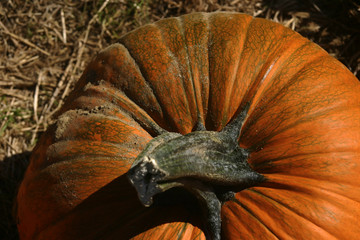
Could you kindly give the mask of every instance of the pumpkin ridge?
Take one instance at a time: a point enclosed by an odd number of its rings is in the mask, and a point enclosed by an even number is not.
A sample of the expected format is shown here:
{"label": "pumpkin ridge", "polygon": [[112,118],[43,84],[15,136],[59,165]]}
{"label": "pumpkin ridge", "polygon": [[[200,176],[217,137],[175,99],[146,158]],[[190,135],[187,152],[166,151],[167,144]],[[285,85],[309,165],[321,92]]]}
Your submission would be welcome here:
{"label": "pumpkin ridge", "polygon": [[[322,108],[316,112],[305,116],[296,120],[288,125],[276,130],[276,129],[271,133],[268,134],[268,136],[264,137],[259,143],[252,146],[248,149],[252,152],[255,152],[261,149],[266,145],[264,144],[270,144],[272,138],[282,133],[286,132],[286,131],[304,123],[308,123],[314,121],[315,118],[318,122],[320,118],[322,116],[324,116],[328,117],[328,115],[334,111],[338,111],[335,113],[337,114],[342,110],[347,112],[351,108],[347,106],[343,106],[342,102],[337,104],[337,105],[334,104],[328,105],[328,108]],[[352,107],[356,108],[358,107],[354,106]],[[249,112],[251,115],[250,111]]]}
{"label": "pumpkin ridge", "polygon": [[[191,116],[191,105],[189,101],[190,96],[188,95],[186,90],[185,87],[185,81],[184,83],[185,77],[181,69],[182,67],[180,62],[178,58],[174,52],[172,52],[165,40],[164,33],[163,29],[159,26],[158,22],[154,24],[156,25],[156,26],[159,30],[159,35],[161,39],[162,44],[164,45],[167,51],[167,53],[172,60],[172,63],[175,63],[173,67],[175,67],[179,73],[179,79],[181,79],[181,89],[183,97],[186,106],[185,107],[188,111],[188,115]],[[179,19],[181,18],[174,18],[175,21],[176,19],[176,23],[179,24]],[[180,110],[176,107],[178,115],[181,115]],[[197,122],[194,119],[193,120],[193,122]],[[196,105],[196,100],[195,102],[195,107]],[[186,66],[189,67],[189,64]],[[181,93],[177,93],[180,94],[182,94]],[[181,31],[181,26],[180,29]]]}
{"label": "pumpkin ridge", "polygon": [[[262,111],[258,110],[258,111],[254,113],[255,109],[252,113],[253,115],[252,117],[251,115],[252,121],[247,124],[245,124],[244,129],[244,134],[247,135],[247,130],[248,132],[251,127],[251,126],[255,125],[262,116],[266,114],[269,114],[268,111]],[[295,114],[300,114],[295,112],[294,108],[289,108],[285,109],[281,109],[277,111],[279,112],[271,115],[278,115],[278,117],[282,117],[282,121],[284,121],[290,119],[289,116],[293,116]],[[267,125],[262,129],[260,130],[264,131],[268,129],[266,128],[272,128],[272,133],[267,133],[266,139],[268,139],[277,133],[281,132],[283,131],[278,130],[280,126],[280,121],[276,122],[275,120],[276,125],[272,123]],[[278,101],[279,101],[283,98],[289,96],[281,92],[277,92],[279,93],[266,103],[263,104],[263,108],[268,109],[267,106],[271,106]],[[259,148],[264,144],[264,139],[263,141],[256,145],[250,147],[251,151],[254,151]],[[293,122],[294,125],[289,125],[288,127],[292,126],[296,126],[296,125],[305,122],[307,122],[300,119],[298,119],[299,122]],[[316,103],[312,105],[308,105],[310,106],[314,109],[319,106]],[[288,88],[289,87],[294,83],[288,83],[290,84],[286,84]],[[312,104],[312,102],[308,101],[307,104]],[[323,100],[318,102],[323,103]],[[299,110],[296,110],[299,112],[300,108]],[[313,116],[315,116],[316,112]],[[296,81],[293,82],[295,83]],[[304,105],[306,104],[305,102]],[[320,110],[315,110],[318,111]]]}
{"label": "pumpkin ridge", "polygon": [[[256,216],[253,211],[249,208],[236,198],[233,198],[231,201],[232,204],[233,202],[236,206],[237,205],[242,209],[249,215],[265,229],[275,237],[275,238],[280,240],[281,238],[275,234],[275,232],[266,225],[260,218]],[[237,216],[233,205],[231,204],[227,204],[226,207],[228,209],[232,212],[234,216]],[[235,228],[236,230],[238,229],[236,228]],[[241,233],[240,230],[239,233]],[[247,191],[246,189],[245,191]]]}
{"label": "pumpkin ridge", "polygon": [[[204,125],[205,123],[203,119],[203,117],[200,113],[199,106],[202,106],[202,103],[199,104],[198,101],[202,101],[201,100],[200,96],[197,96],[197,91],[196,91],[194,79],[192,66],[190,63],[190,57],[189,50],[187,44],[184,44],[184,48],[186,53],[186,61],[190,79],[189,78],[192,88],[192,89],[194,96],[195,99],[194,100],[196,111],[196,116],[197,118],[194,122],[203,124]],[[180,25],[179,30],[180,28],[180,34],[184,43],[186,40],[186,39],[184,31],[184,21],[183,17],[177,18]]]}
{"label": "pumpkin ridge", "polygon": [[[158,238],[161,239],[167,240],[166,239],[168,238],[165,238],[168,232],[171,231],[172,226],[171,226],[172,224],[168,224],[164,227],[162,235]],[[177,236],[179,240],[184,230],[184,227],[186,227],[186,223],[174,223],[174,224],[179,225],[179,226],[178,227],[182,230],[178,231],[177,232]],[[182,225],[181,227],[180,225]]]}
{"label": "pumpkin ridge", "polygon": [[[180,17],[180,33],[185,43],[184,46],[187,56],[187,63],[189,68],[190,78],[194,93],[195,99],[195,105],[197,113],[197,126],[200,122],[204,126],[208,110],[209,88],[209,49],[208,45],[209,39],[209,14],[205,13],[197,13],[193,14],[187,14]],[[206,71],[202,71],[205,66]],[[205,37],[206,41],[203,41]]]}
{"label": "pumpkin ridge", "polygon": [[[160,121],[165,129],[169,130],[182,132],[186,130],[180,128],[189,124],[183,121],[188,120],[184,116],[180,114],[179,99],[183,100],[182,96],[175,99],[173,97],[181,94],[176,94],[172,97],[168,96],[164,97],[164,89],[171,90],[168,85],[169,81],[174,79],[175,75],[172,74],[175,68],[171,64],[174,60],[173,56],[169,54],[169,51],[165,51],[163,50],[169,47],[165,45],[161,33],[161,29],[155,24],[150,24],[145,28],[141,28],[138,30],[145,30],[132,32],[133,35],[127,35],[119,40],[124,45],[128,48],[129,53],[136,62],[144,78],[150,84],[152,89],[157,96],[163,113],[163,117]],[[138,50],[145,44],[145,40],[147,45],[151,41],[150,48],[154,48],[154,43],[160,43],[155,46],[159,46],[158,52],[150,52],[156,50],[152,49],[145,54]],[[161,66],[160,68],[166,67],[167,72],[161,72],[155,67],[156,71],[152,71],[154,64]],[[155,84],[151,84],[150,80],[157,81]],[[155,55],[151,58],[146,54],[151,54]],[[164,80],[164,83],[160,84],[158,80]],[[161,61],[155,57],[162,57]],[[132,40],[134,34],[138,34]],[[133,41],[137,41],[135,46]],[[145,39],[146,36],[151,39]],[[166,75],[166,79],[162,79]],[[177,116],[173,116],[174,114],[178,114]],[[172,92],[168,94],[174,94]],[[175,102],[176,99],[179,102]],[[185,107],[182,104],[181,107]]]}
{"label": "pumpkin ridge", "polygon": [[[291,56],[297,51],[292,49],[294,45],[299,45],[299,43],[295,41],[292,41],[284,47],[281,45],[276,45],[276,48],[271,50],[271,54],[266,57],[267,60],[263,63],[261,68],[258,73],[253,76],[255,80],[250,82],[250,85],[247,86],[247,90],[244,94],[243,100],[250,102],[256,106],[258,103],[253,99],[262,99],[262,95],[266,94],[262,91],[258,90],[263,88],[266,89],[268,85],[272,83],[273,78],[277,76],[279,67],[277,63],[279,59],[285,58],[282,56],[286,56],[286,58],[280,61],[280,65],[286,63]],[[248,45],[248,41],[247,37],[251,28],[252,25],[259,22],[259,19],[253,18],[247,29],[246,36],[243,49],[241,56],[241,58],[246,49],[245,46]],[[288,28],[283,27],[281,35],[286,37],[293,36],[292,32],[289,32]],[[274,75],[269,78],[268,76],[271,71],[277,71]],[[234,90],[231,93],[231,99],[236,94]],[[291,54],[284,54],[284,52],[289,52],[287,51],[292,50]],[[277,23],[273,23],[273,27],[277,27]],[[238,74],[240,65],[235,73]],[[241,64],[247,64],[245,61]],[[273,46],[269,46],[268,49],[269,49]],[[251,99],[248,98],[253,95]]]}
{"label": "pumpkin ridge", "polygon": [[[255,227],[249,228],[248,225],[244,224],[244,222],[242,222],[236,225],[236,226],[230,222],[226,225],[227,237],[226,239],[239,239],[239,235],[240,236],[244,239],[251,240],[263,239],[261,240],[279,240],[274,233],[273,233],[267,228],[263,226],[261,222],[256,219],[253,215],[249,214],[246,210],[243,209],[238,213],[242,215],[235,216],[235,215],[227,209],[227,213],[230,217],[234,218],[245,217],[252,226],[256,226],[256,229]],[[263,235],[259,235],[259,231],[260,231],[264,234]],[[241,229],[241,231],[240,232],[237,228]]]}
{"label": "pumpkin ridge", "polygon": [[94,161],[100,160],[103,162],[107,161],[105,162],[113,163],[114,167],[117,166],[120,162],[124,161],[124,167],[125,165],[130,166],[127,168],[130,168],[131,162],[133,159],[133,157],[121,156],[123,157],[114,157],[114,156],[98,154],[99,155],[93,154],[85,154],[80,157],[88,158],[87,157],[91,158],[90,162],[89,159],[84,159],[77,156],[71,156],[69,157],[65,160],[56,160],[58,161],[52,163],[41,171],[45,170],[49,167],[56,167],[59,165],[68,163],[72,161],[75,163],[80,162],[87,163],[91,163],[92,160],[96,160]]}
{"label": "pumpkin ridge", "polygon": [[[236,50],[240,51],[240,53],[235,66],[234,74],[231,80],[231,86],[229,91],[230,95],[227,99],[227,104],[224,105],[230,105],[231,98],[232,99],[233,99],[235,84],[235,82],[238,78],[238,74],[242,57],[243,57],[244,51],[245,46],[248,40],[249,34],[249,30],[255,19],[253,16],[250,21],[247,24],[245,28],[246,28],[246,32],[244,34],[244,39],[241,46]],[[234,116],[240,110],[244,102],[250,103],[251,106],[252,100],[248,100],[247,97],[249,92],[252,87],[249,87],[242,98],[242,100],[239,105],[238,109],[235,111]],[[226,109],[230,110],[230,107]],[[230,117],[229,122],[231,119]],[[250,113],[247,114],[250,115]]]}
{"label": "pumpkin ridge", "polygon": [[[207,28],[207,47],[208,51],[207,51],[208,69],[208,83],[209,81],[208,88],[208,100],[206,104],[208,110],[210,107],[211,99],[212,97],[210,93],[212,92],[211,90],[212,86],[211,81],[210,75],[211,77],[211,64],[210,51],[212,44],[212,40],[210,36],[210,15],[208,14],[204,15],[206,16]],[[208,119],[210,116],[210,115],[207,109],[207,113],[204,119],[204,126],[208,129],[207,125]]]}
{"label": "pumpkin ridge", "polygon": [[314,220],[307,217],[302,214],[297,212],[294,208],[292,208],[286,204],[285,204],[270,197],[265,194],[255,190],[256,189],[249,189],[249,191],[259,195],[260,196],[266,199],[274,205],[279,205],[283,207],[283,208],[280,209],[287,209],[288,211],[291,215],[295,215],[299,217],[305,221],[305,222],[309,223],[314,226],[315,226],[316,230],[314,231],[318,231],[327,233],[328,237],[327,235],[326,239],[329,239],[329,237],[332,237],[334,240],[337,239],[333,234],[328,231],[323,227],[317,223],[314,222]]}
{"label": "pumpkin ridge", "polygon": [[[277,93],[272,96],[267,102],[262,104],[262,105],[264,109],[268,109],[268,106],[270,106],[274,104],[274,102],[278,101],[278,96],[279,98],[282,94],[284,97],[284,93],[286,89],[296,83],[297,83],[299,74],[301,76],[302,72],[305,68],[307,66],[303,66],[284,84],[283,85],[277,92]],[[256,123],[256,120],[263,116],[266,112],[267,111],[258,111],[258,113],[254,113],[254,110],[258,107],[256,106],[253,111],[249,111],[249,115],[253,114],[257,114],[254,116],[250,117],[254,120],[244,125],[244,132],[246,132],[250,127]],[[267,95],[267,92],[272,88],[264,89],[262,96],[263,95]],[[312,60],[311,63],[318,61],[319,61],[320,58],[325,56],[318,56],[320,57]],[[276,76],[278,76],[281,74],[281,70],[279,73],[272,79],[276,79]],[[292,55],[296,55],[296,51],[295,50]],[[292,57],[288,58],[291,59],[291,58]],[[285,65],[285,60],[284,63]]]}
{"label": "pumpkin ridge", "polygon": [[[200,113],[205,111],[202,111],[198,108],[203,106],[201,96],[198,96],[195,85],[194,75],[193,71],[191,62],[190,57],[188,46],[189,45],[185,44],[184,47],[187,57],[186,56],[187,61],[186,61],[189,73],[191,83],[195,99],[195,105],[197,113],[197,118],[195,122],[199,125],[199,123],[205,126],[205,122],[204,117],[206,118],[207,117]],[[184,21],[184,17],[183,17],[178,18],[178,19],[180,26],[180,33],[182,38],[185,43],[186,39],[184,25],[185,25]],[[204,17],[204,14],[200,14],[200,16]],[[208,25],[208,21],[204,21],[207,23],[207,27]]]}
{"label": "pumpkin ridge", "polygon": [[[110,115],[102,113],[92,113],[89,111],[85,113],[90,115],[84,116],[78,113],[75,113],[71,120],[74,121],[81,121],[81,126],[92,125],[103,125],[109,123],[110,121],[114,122],[114,128],[118,128],[127,127],[133,131],[130,132],[139,132],[146,131],[141,126],[134,121],[136,124],[126,121],[114,115]],[[56,141],[58,142],[65,139],[68,140],[73,140],[74,138],[81,139],[92,139],[88,136],[80,134],[80,129],[75,129],[77,128],[72,129],[73,126],[63,126],[61,132],[58,131],[59,127],[56,131]],[[71,110],[65,113],[59,117],[57,124],[61,124],[61,118],[67,114],[71,114]],[[116,144],[118,141],[102,140],[104,139],[100,140],[106,143],[112,142]],[[67,135],[62,132],[68,131],[69,133],[70,129],[72,133]],[[143,132],[142,134],[139,133],[135,135],[142,136],[144,136]]]}
{"label": "pumpkin ridge", "polygon": [[[287,78],[289,78],[289,79],[278,91],[277,95],[285,90],[289,87],[298,82],[300,78],[300,81],[304,80],[302,79],[301,79],[303,72],[308,70],[310,66],[317,62],[319,62],[323,59],[327,59],[328,57],[322,52],[317,52],[319,55],[312,59],[304,62],[303,66],[301,68],[297,69],[297,71],[293,73],[293,76]],[[296,55],[298,55],[298,52],[302,52],[302,49],[308,47],[312,47],[313,45],[313,43],[309,41],[306,42],[296,50],[298,51],[294,51],[289,59],[290,60]]]}
{"label": "pumpkin ridge", "polygon": [[208,94],[206,106],[207,106],[206,111],[206,116],[204,116],[204,125],[207,130],[208,128],[206,123],[208,122],[207,120],[210,115],[209,114],[209,108],[212,96],[211,98],[211,80],[210,78],[211,74],[211,70],[210,65],[211,67],[210,60],[210,53],[209,49],[211,49],[211,45],[212,45],[211,41],[210,32],[210,14],[206,13],[207,14],[204,14],[206,20],[207,26],[207,55],[208,73],[207,71],[208,79],[208,89],[207,94]]}
{"label": "pumpkin ridge", "polygon": [[[77,146],[65,148],[61,145],[67,145],[77,143],[80,141],[73,141],[63,141],[53,144],[49,150],[48,155],[50,159],[42,164],[42,170],[49,166],[54,165],[54,166],[59,163],[66,162],[70,161],[70,159],[75,160],[79,160],[88,161],[88,159],[78,159],[80,152]],[[105,149],[105,148],[109,149],[108,154],[105,154],[105,150],[101,151],[97,151],[92,153],[87,153],[81,156],[91,156],[95,155],[103,157],[110,157],[108,158],[114,157],[114,154],[117,154],[125,149],[127,150],[126,154],[124,153],[122,157],[130,160],[136,158],[135,153],[131,152],[138,150],[134,147],[135,148],[131,148],[131,146],[122,144],[105,143],[97,141],[93,141],[93,142],[87,146],[100,146]],[[111,151],[117,151],[115,152],[110,152],[109,146],[112,147]],[[60,151],[56,148],[63,147]],[[63,155],[67,154],[65,159]],[[132,157],[129,157],[129,152]],[[130,165],[132,163],[127,163]]]}
{"label": "pumpkin ridge", "polygon": [[185,223],[187,222],[183,223],[183,225],[181,229],[178,233],[178,239],[176,240],[180,240],[183,236],[185,232],[187,227],[187,223]]}
{"label": "pumpkin ridge", "polygon": [[[147,81],[146,80],[137,63],[130,53],[129,50],[124,44],[120,43],[116,43],[113,45],[119,45],[118,49],[120,50],[120,46],[123,51],[124,51],[126,56],[133,65],[136,71],[138,72],[141,79],[141,82],[145,84],[148,88],[150,91],[151,95],[156,101],[156,103],[160,109],[159,115],[161,116],[162,114],[162,109],[159,103],[159,99],[157,97],[151,84]],[[129,92],[129,94],[127,94],[126,90],[129,90],[125,87],[122,88],[112,82],[113,84],[112,86],[120,91],[121,91],[130,99],[135,103],[140,106],[142,102],[136,102],[134,99],[133,101],[134,95],[134,93]],[[145,104],[144,107],[148,108],[150,107]],[[106,50],[105,48],[104,53]],[[109,48],[112,46],[108,47]],[[136,92],[135,95],[136,97]],[[130,97],[129,95],[130,93]]]}
{"label": "pumpkin ridge", "polygon": [[[210,56],[212,45],[212,39],[210,34],[210,30],[211,24],[210,19],[211,15],[209,14],[205,14],[206,18],[207,26],[208,26],[207,31],[207,44],[208,52],[207,50],[208,69],[208,77],[209,81],[208,96],[207,108],[209,109],[211,104],[212,94],[209,94],[212,92],[211,75],[211,60]],[[204,125],[206,129],[210,130],[211,128],[208,127],[209,118],[211,118],[211,117],[208,110],[204,120]],[[212,119],[210,119],[211,121],[212,123]]]}
{"label": "pumpkin ridge", "polygon": [[[253,192],[273,201],[280,205],[289,210],[289,213],[293,214],[293,213],[305,220],[310,222],[317,226],[320,230],[327,233],[335,239],[338,239],[335,232],[328,231],[335,229],[332,227],[328,227],[325,223],[321,224],[321,222],[317,223],[316,224],[316,220],[318,220],[317,216],[312,219],[299,212],[299,209],[294,208],[275,199],[265,194],[254,189],[252,189]],[[335,193],[322,188],[322,193],[324,192],[328,194],[322,198],[326,201],[328,200],[329,195],[335,195],[338,197],[355,202],[359,205],[358,202],[352,200],[345,197],[340,194]],[[338,208],[336,209],[341,209],[340,204],[336,203],[337,204],[331,204],[331,206]],[[353,203],[348,202],[349,206]],[[343,204],[347,205],[346,203]],[[352,220],[356,221],[355,219]],[[335,218],[334,221],[336,221]]]}
{"label": "pumpkin ridge", "polygon": [[[262,96],[265,95],[266,90],[269,89],[270,84],[273,84],[273,80],[277,78],[280,74],[283,67],[289,60],[295,53],[296,55],[297,50],[301,48],[309,42],[305,41],[294,50],[292,49],[299,43],[295,42],[290,44],[284,49],[276,51],[269,55],[267,59],[264,63],[261,70],[259,70],[259,74],[261,74],[264,68],[267,69],[260,79],[257,82],[256,80],[252,82],[244,96],[244,99],[247,99],[251,92],[255,93],[250,101],[257,106],[258,102],[254,102],[254,99],[262,99]],[[291,54],[284,59],[278,64],[279,59],[283,58],[282,52],[286,52],[292,50]],[[271,71],[275,71],[272,77],[268,77]],[[257,92],[263,85],[263,91]],[[259,78],[257,74],[256,79]],[[280,66],[275,66],[280,64]],[[247,33],[250,30],[248,29]]]}
{"label": "pumpkin ridge", "polygon": [[[121,42],[126,35],[125,36],[121,38],[118,40],[120,44],[121,44],[125,47],[128,52],[129,55],[134,62],[135,66],[136,66],[145,82],[150,88],[157,102],[160,107],[161,113],[160,113],[163,119],[164,117],[164,109],[165,109],[161,101],[159,100],[158,95],[154,89],[153,85],[148,80],[145,76],[142,68],[139,66],[138,61],[136,61],[130,50],[124,42]],[[148,113],[146,112],[147,115],[152,119]],[[150,24],[153,25],[155,24]],[[138,121],[141,122],[143,121]],[[136,31],[135,29],[134,31]],[[130,110],[129,112],[131,112]]]}
{"label": "pumpkin ridge", "polygon": [[[294,56],[295,56],[299,55],[299,51],[301,53],[303,48],[308,48],[313,46],[313,43],[308,40],[304,38],[303,37],[304,41],[302,44],[298,45],[298,43],[294,43],[290,44],[285,49],[279,50],[278,56],[274,58],[279,59],[281,56],[281,52],[291,50],[292,52],[282,61],[282,65],[278,66],[277,72],[276,75],[274,75],[273,79],[277,80],[276,79],[281,73],[284,67],[284,66],[288,65],[288,63],[293,61]],[[313,63],[318,61],[320,57],[326,57],[323,53],[310,61],[304,61],[303,66],[299,68],[298,68],[296,72],[292,73],[293,75],[289,77],[286,77],[290,79],[285,83],[287,84],[294,81],[294,80],[304,68]],[[276,93],[281,92],[285,89],[282,88],[277,90],[279,91]],[[294,44],[295,46],[297,48],[294,48]],[[270,61],[265,61],[268,62]],[[285,87],[287,86],[282,86]]]}
{"label": "pumpkin ridge", "polygon": [[[323,193],[326,193],[327,196],[331,195],[335,195],[338,198],[343,199],[348,202],[349,205],[353,204],[353,206],[357,206],[356,205],[360,206],[359,200],[355,199],[350,196],[352,196],[351,194],[347,195],[343,195],[343,193],[340,193],[333,190],[335,189],[323,188],[325,187],[320,187],[306,186],[310,189],[321,189],[322,194]],[[261,186],[260,186],[249,190],[254,191],[260,194],[260,193],[267,197],[276,201],[276,200],[269,196],[259,191],[260,189],[264,188],[269,189],[273,187]],[[322,180],[318,180],[315,182],[327,182],[329,181]],[[295,187],[300,189],[303,187],[301,186],[297,186]],[[308,192],[304,190],[305,191],[300,191],[303,193]],[[324,197],[325,200],[328,198]],[[345,186],[343,183],[342,186]],[[301,192],[299,191],[297,190],[297,192]],[[289,208],[290,209],[291,209],[290,205]],[[271,183],[272,182],[268,183],[271,184]],[[311,194],[309,193],[308,193],[309,195]]]}
{"label": "pumpkin ridge", "polygon": [[[123,112],[128,115],[136,122],[146,131],[151,135],[158,135],[165,132],[163,128],[158,125],[158,121],[155,121],[146,111],[136,104],[133,100],[129,98],[122,92],[111,86],[102,86],[102,89],[97,88],[87,89],[87,93],[93,95],[92,99],[93,98],[102,99],[109,103],[121,112]],[[122,94],[115,94],[116,91]]]}
{"label": "pumpkin ridge", "polygon": [[[252,159],[251,165],[254,169],[255,170],[261,173],[271,174],[271,172],[266,172],[266,168],[270,168],[272,167],[271,164],[280,162],[284,160],[293,159],[299,157],[310,156],[314,156],[329,155],[327,154],[334,152],[332,151],[329,151],[325,152],[319,152],[307,153],[303,153],[295,154],[283,157],[269,158],[266,161],[256,162],[256,160]],[[337,149],[336,153],[357,153],[354,151],[338,151]],[[300,161],[302,160],[298,160],[296,161]]]}
{"label": "pumpkin ridge", "polygon": [[[208,107],[210,111],[205,120],[207,129],[219,131],[230,121],[230,115],[235,114],[236,110],[233,109],[232,105],[241,106],[243,101],[243,98],[236,99],[236,103],[230,101],[229,99],[233,90],[232,89],[235,78],[234,79],[238,65],[237,63],[243,51],[240,51],[248,35],[237,34],[238,32],[247,31],[246,27],[249,26],[249,22],[253,21],[253,17],[245,15],[239,14],[219,12],[209,16],[208,58],[209,62],[209,92]],[[240,24],[241,28],[234,30],[235,24]],[[214,96],[219,99],[215,100],[214,101]],[[221,35],[221,38],[216,37]],[[222,61],[217,60],[222,58]]]}
{"label": "pumpkin ridge", "polygon": [[[320,182],[325,184],[326,183],[331,181],[329,180],[325,180],[321,179],[321,180],[310,177],[295,175],[288,175],[283,173],[279,174],[280,173],[276,173],[272,174],[264,174],[264,175],[268,180],[261,185],[261,187],[271,189],[271,188],[280,189],[292,189],[289,185],[284,182],[284,179],[289,179],[289,177],[296,182],[305,182],[309,185],[306,186],[310,189],[309,182]],[[350,186],[352,187],[357,185],[347,182],[336,182],[338,186],[346,187]],[[339,195],[340,193],[333,190],[329,190],[325,188],[317,188],[313,187],[312,189],[320,189],[325,190],[329,192],[338,194]],[[346,195],[347,198],[351,200],[360,204],[358,199],[354,199]],[[296,185],[292,188],[306,189],[306,188]],[[336,185],[332,188],[336,189]]]}
{"label": "pumpkin ridge", "polygon": [[[294,227],[296,226],[292,226],[291,223],[277,219],[275,221],[271,220],[275,218],[270,215],[272,213],[266,209],[269,205],[275,208],[276,202],[266,201],[257,194],[251,191],[244,191],[241,193],[236,194],[235,199],[231,202],[235,203],[235,207],[240,207],[251,213],[253,217],[259,220],[263,226],[267,228],[271,233],[279,239],[293,239]],[[283,209],[276,209],[277,211],[281,211],[281,213],[277,212],[272,212],[277,214],[279,218],[285,218],[285,216],[281,214],[290,212],[283,211]],[[281,224],[282,228],[278,228],[279,224]],[[313,233],[319,233],[315,231],[311,230]],[[241,203],[238,198],[242,199]]]}

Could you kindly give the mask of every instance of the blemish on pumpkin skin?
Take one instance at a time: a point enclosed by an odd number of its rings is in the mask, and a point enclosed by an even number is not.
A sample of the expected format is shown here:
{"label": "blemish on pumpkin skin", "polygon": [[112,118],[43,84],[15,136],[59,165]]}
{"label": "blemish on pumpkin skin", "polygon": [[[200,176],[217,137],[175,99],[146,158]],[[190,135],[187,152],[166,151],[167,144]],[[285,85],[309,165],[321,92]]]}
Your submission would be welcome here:
{"label": "blemish on pumpkin skin", "polygon": [[129,135],[137,138],[139,143],[144,143],[144,139],[150,138],[134,120],[130,120],[128,115],[125,119],[123,115],[118,116],[119,112],[114,112],[114,110],[107,106],[101,105],[102,106],[97,106],[90,109],[81,109],[71,110],[62,115],[58,120],[56,133],[57,141],[74,139],[75,138],[86,139],[94,141],[102,141],[116,143],[123,143],[127,141],[133,142],[129,139]]}
{"label": "blemish on pumpkin skin", "polygon": [[69,114],[64,114],[60,116],[56,124],[57,126],[55,133],[55,138],[56,140],[60,139],[64,132],[64,131],[67,127],[71,120],[71,116],[70,118]]}

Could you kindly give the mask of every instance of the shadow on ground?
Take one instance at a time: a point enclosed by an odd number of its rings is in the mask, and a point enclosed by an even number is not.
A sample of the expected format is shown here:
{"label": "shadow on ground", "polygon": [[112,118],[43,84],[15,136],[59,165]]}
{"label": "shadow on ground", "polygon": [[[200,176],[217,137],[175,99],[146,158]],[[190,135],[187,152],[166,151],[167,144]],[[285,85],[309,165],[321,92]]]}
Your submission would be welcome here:
{"label": "shadow on ground", "polygon": [[24,153],[17,154],[7,157],[2,161],[0,161],[0,217],[0,236],[6,236],[6,240],[15,240],[19,239],[15,220],[13,216],[13,207],[18,187],[23,177],[25,171],[28,164],[31,152],[22,152]]}

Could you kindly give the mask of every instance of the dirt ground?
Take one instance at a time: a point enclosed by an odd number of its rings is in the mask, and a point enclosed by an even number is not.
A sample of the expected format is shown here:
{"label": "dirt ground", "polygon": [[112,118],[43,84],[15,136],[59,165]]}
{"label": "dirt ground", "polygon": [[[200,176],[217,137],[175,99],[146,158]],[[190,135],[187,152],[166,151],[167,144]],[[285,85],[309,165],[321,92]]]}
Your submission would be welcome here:
{"label": "dirt ground", "polygon": [[183,1],[165,0],[71,0],[64,1],[50,0],[7,0],[0,2],[0,170],[0,236],[5,236],[5,239],[18,239],[15,223],[12,217],[12,207],[17,188],[28,162],[28,157],[40,134],[54,121],[53,115],[61,107],[64,100],[81,74],[85,66],[98,51],[115,42],[123,34],[139,26],[164,18],[199,11],[211,12],[216,11],[233,11],[246,13],[253,16],[266,18],[280,23],[298,32],[318,44],[339,60],[360,79],[360,2],[356,0],[334,0],[330,1],[322,0],[204,0],[187,0]]}

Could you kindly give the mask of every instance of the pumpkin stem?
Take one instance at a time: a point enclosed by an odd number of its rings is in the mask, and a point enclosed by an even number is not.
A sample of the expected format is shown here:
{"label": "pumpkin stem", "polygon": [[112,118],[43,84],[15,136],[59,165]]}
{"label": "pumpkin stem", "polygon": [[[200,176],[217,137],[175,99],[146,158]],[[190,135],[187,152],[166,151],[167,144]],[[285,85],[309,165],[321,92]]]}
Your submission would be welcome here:
{"label": "pumpkin stem", "polygon": [[[221,203],[215,193],[212,187],[208,185],[198,182],[197,187],[187,188],[187,189],[196,196],[199,202],[202,209],[203,218],[205,223],[205,227],[204,232],[207,239],[216,240],[220,240],[221,232]],[[195,184],[193,182],[191,185]]]}
{"label": "pumpkin stem", "polygon": [[238,141],[238,139],[240,136],[241,129],[242,127],[251,104],[247,103],[246,104],[240,113],[228,124],[220,131],[228,135],[234,140]]}
{"label": "pumpkin stem", "polygon": [[144,206],[150,206],[153,202],[153,197],[168,190],[176,187],[180,187],[184,188],[196,196],[202,207],[203,217],[205,227],[204,231],[208,239],[220,239],[221,227],[221,201],[226,201],[232,198],[234,193],[253,186],[265,180],[263,176],[252,169],[248,164],[247,159],[249,154],[247,150],[239,147],[238,140],[241,128],[249,107],[247,105],[242,112],[229,124],[220,132],[208,131],[198,131],[183,135],[169,132],[161,135],[151,140],[144,150],[137,158],[128,173],[128,177],[130,181],[136,189],[140,200]]}

